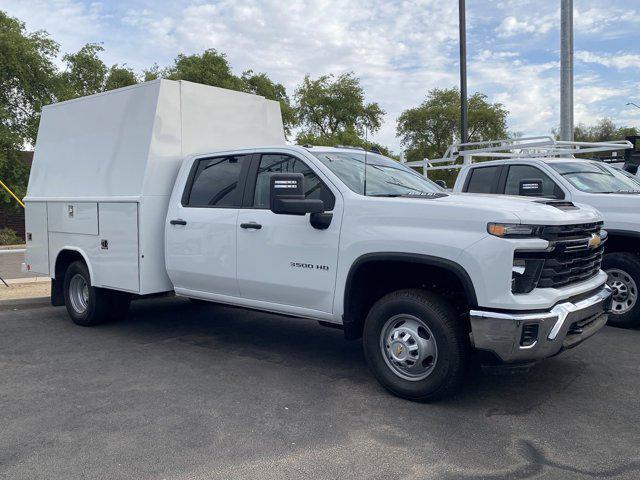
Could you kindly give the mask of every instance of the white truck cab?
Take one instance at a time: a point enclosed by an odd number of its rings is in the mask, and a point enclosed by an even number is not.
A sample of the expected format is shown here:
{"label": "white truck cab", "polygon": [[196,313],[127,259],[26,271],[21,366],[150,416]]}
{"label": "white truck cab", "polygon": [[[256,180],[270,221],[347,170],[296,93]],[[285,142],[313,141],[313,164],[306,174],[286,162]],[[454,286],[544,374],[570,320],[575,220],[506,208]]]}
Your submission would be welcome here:
{"label": "white truck cab", "polygon": [[[342,328],[347,339],[362,338],[366,360],[380,384],[398,396],[414,400],[430,400],[446,396],[460,385],[474,349],[486,365],[528,365],[573,347],[593,335],[605,324],[612,295],[600,266],[602,247],[592,239],[605,239],[601,215],[588,205],[568,209],[552,202],[451,194],[394,160],[362,149],[286,145],[276,104],[255,96],[182,82],[164,80],[47,107],[43,113],[27,199],[27,268],[52,277],[52,303],[66,306],[71,318],[80,325],[93,325],[125,315],[131,296],[171,291],[199,302],[214,302],[295,316]],[[564,248],[583,266],[579,275],[549,270],[565,262]]]}
{"label": "white truck cab", "polygon": [[476,163],[469,163],[460,169],[453,191],[499,195],[519,195],[592,205],[604,216],[604,227],[608,234],[602,268],[608,273],[608,282],[614,292],[609,323],[618,326],[634,326],[640,324],[640,305],[638,288],[640,288],[640,180],[633,175],[600,160],[592,160],[574,157],[574,153],[581,154],[585,147],[602,151],[632,147],[622,142],[604,142],[586,145],[569,156],[565,156],[556,151],[546,155],[544,150],[536,152],[539,156],[527,157],[526,152],[514,158],[507,158]]}

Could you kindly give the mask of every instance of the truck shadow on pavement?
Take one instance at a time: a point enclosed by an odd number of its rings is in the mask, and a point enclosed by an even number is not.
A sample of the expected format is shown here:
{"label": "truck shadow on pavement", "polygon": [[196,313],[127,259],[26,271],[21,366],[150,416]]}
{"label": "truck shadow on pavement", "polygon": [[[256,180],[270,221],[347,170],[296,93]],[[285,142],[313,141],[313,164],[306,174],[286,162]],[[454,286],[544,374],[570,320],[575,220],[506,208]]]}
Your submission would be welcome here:
{"label": "truck shadow on pavement", "polygon": [[[154,344],[160,342],[174,342],[217,352],[224,351],[225,357],[247,358],[280,366],[304,370],[306,375],[313,375],[334,380],[347,380],[355,384],[366,385],[367,393],[375,391],[380,395],[389,395],[375,381],[365,362],[361,342],[344,340],[342,330],[322,327],[312,321],[214,304],[194,305],[184,299],[171,298],[153,302],[148,301],[134,302],[128,318],[117,327],[125,330],[143,344]],[[440,402],[452,407],[467,408],[490,404],[482,413],[485,417],[504,416],[525,416],[546,403],[551,397],[567,390],[589,370],[588,364],[578,358],[558,357],[534,366],[530,372],[514,375],[491,375],[482,373],[478,365],[473,365],[463,389],[454,397]]]}

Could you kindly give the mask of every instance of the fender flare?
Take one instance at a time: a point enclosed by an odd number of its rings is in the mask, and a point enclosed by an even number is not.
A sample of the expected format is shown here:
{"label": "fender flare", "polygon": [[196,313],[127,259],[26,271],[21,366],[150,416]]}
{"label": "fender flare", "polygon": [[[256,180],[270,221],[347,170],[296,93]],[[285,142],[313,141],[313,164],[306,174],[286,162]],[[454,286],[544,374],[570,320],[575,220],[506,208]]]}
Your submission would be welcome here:
{"label": "fender flare", "polygon": [[73,251],[79,253],[82,257],[86,265],[89,272],[90,278],[91,283],[94,284],[94,275],[93,271],[92,266],[86,253],[81,249],[77,247],[71,246],[62,246],[58,251],[55,257],[55,260],[53,264],[53,269],[50,270],[53,272],[52,278],[55,278],[55,267],[58,261],[60,254],[64,251]]}
{"label": "fender flare", "polygon": [[474,285],[468,273],[464,267],[456,262],[448,259],[428,255],[412,253],[390,252],[377,252],[365,254],[357,258],[352,264],[347,275],[344,289],[343,304],[343,323],[345,330],[345,335],[349,336],[347,331],[355,319],[347,318],[346,314],[348,305],[349,305],[353,279],[355,274],[362,265],[372,262],[389,261],[398,261],[429,266],[437,267],[453,273],[462,285],[469,304],[472,308],[478,306],[477,299]]}

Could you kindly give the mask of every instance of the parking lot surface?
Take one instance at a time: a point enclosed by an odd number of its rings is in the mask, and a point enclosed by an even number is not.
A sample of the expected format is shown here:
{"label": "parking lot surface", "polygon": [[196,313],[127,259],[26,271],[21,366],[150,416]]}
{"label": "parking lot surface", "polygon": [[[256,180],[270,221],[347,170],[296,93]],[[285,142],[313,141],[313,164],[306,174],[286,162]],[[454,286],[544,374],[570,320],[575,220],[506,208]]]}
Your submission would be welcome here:
{"label": "parking lot surface", "polygon": [[340,330],[322,328],[314,322],[213,305],[197,306],[179,298],[134,301],[129,317],[120,323],[91,328],[74,326],[63,308],[28,308],[0,311],[0,478],[15,479],[161,479],[294,478],[441,479],[517,479],[640,478],[640,332],[607,327],[583,345],[539,365],[526,375],[496,377],[475,373],[458,397],[433,404],[410,403],[387,394],[367,371],[360,343],[344,341]]}

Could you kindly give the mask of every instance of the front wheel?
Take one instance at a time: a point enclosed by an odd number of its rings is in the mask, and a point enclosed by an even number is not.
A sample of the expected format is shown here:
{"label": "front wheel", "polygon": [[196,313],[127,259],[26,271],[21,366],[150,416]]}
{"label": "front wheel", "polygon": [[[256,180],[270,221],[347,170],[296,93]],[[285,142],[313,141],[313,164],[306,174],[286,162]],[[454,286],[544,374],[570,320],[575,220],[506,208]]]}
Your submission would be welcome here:
{"label": "front wheel", "polygon": [[608,324],[619,327],[632,327],[640,324],[640,304],[638,287],[640,287],[640,261],[635,254],[623,252],[605,254],[602,264],[602,268],[607,274],[607,284],[612,288],[612,304],[611,311],[608,318]]}
{"label": "front wheel", "polygon": [[380,299],[371,309],[365,322],[363,341],[366,359],[375,377],[388,390],[400,397],[416,401],[431,401],[450,395],[462,383],[468,362],[469,345],[466,329],[448,302],[434,293],[412,289],[393,292]]}

